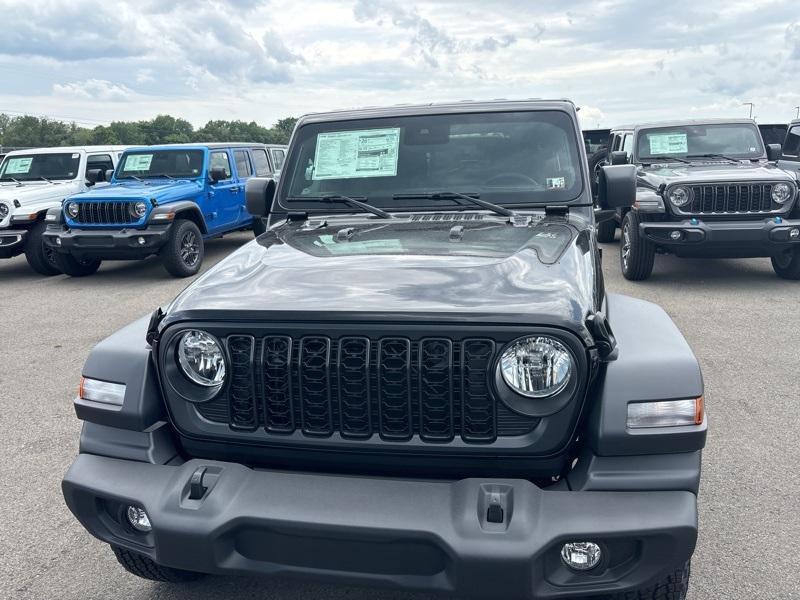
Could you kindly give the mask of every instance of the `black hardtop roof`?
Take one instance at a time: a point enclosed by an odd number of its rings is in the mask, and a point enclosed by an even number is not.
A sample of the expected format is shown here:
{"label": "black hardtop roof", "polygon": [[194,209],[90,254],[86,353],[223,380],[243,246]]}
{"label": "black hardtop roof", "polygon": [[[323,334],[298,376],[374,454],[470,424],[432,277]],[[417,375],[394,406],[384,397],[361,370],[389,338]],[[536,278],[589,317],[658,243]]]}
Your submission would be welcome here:
{"label": "black hardtop roof", "polygon": [[527,99],[525,100],[505,100],[475,101],[471,100],[456,102],[420,104],[404,104],[382,107],[369,107],[354,109],[348,109],[308,114],[301,117],[298,121],[298,126],[310,123],[316,123],[400,116],[412,116],[485,112],[527,111],[544,110],[563,110],[573,114],[577,112],[573,102],[566,99]]}
{"label": "black hardtop roof", "polygon": [[612,128],[612,131],[648,129],[698,125],[733,124],[751,124],[756,126],[756,122],[752,119],[744,118],[734,118],[730,119],[722,118],[711,118],[707,119],[693,119],[671,120],[660,121],[623,125]]}
{"label": "black hardtop roof", "polygon": [[146,145],[138,146],[132,146],[125,149],[135,151],[146,149],[177,148],[207,148],[211,149],[228,148],[252,148],[256,147],[269,148],[281,148],[285,149],[287,145],[275,144],[266,144],[254,142],[250,143],[246,142],[233,142],[231,143],[217,142],[204,143],[200,142],[193,142],[189,143],[178,143]]}

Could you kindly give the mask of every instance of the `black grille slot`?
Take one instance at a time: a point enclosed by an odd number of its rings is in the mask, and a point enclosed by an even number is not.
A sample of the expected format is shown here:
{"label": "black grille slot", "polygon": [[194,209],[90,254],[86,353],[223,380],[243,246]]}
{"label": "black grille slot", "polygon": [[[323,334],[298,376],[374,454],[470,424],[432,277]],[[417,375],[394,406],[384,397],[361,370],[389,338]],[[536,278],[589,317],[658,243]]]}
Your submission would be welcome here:
{"label": "black grille slot", "polygon": [[323,337],[307,337],[300,340],[299,367],[299,387],[301,407],[302,428],[305,433],[313,435],[330,435],[333,430],[333,420],[330,393],[330,368],[331,342],[329,338]]}
{"label": "black grille slot", "polygon": [[735,185],[731,184],[699,185],[691,186],[692,194],[692,200],[683,211],[689,214],[730,214],[734,213],[757,214],[779,212],[782,207],[773,203],[771,196],[773,183],[765,184],[745,184]]}
{"label": "black grille slot", "polygon": [[292,402],[292,379],[291,375],[292,341],[288,336],[268,336],[263,340],[261,365],[262,369],[264,421],[267,431],[279,433],[292,433],[295,428],[294,412]]}
{"label": "black grille slot", "polygon": [[418,375],[419,379],[420,425],[419,429],[421,438],[426,441],[449,441],[454,437],[453,420],[453,353],[452,342],[448,339],[425,339],[420,342]]}
{"label": "black grille slot", "polygon": [[339,409],[340,425],[342,434],[347,437],[369,437],[372,432],[371,415],[370,356],[370,339],[362,337],[346,337],[339,340],[337,367]]}
{"label": "black grille slot", "polygon": [[462,392],[462,436],[465,440],[479,442],[490,442],[496,438],[496,424],[495,403],[492,398],[488,383],[488,369],[494,355],[494,344],[493,340],[473,339],[464,341],[461,360]]}
{"label": "black grille slot", "polygon": [[411,345],[410,340],[403,338],[382,338],[379,343],[379,361],[378,386],[381,436],[387,439],[407,439],[411,437],[413,431],[412,427],[411,386]]}
{"label": "black grille slot", "polygon": [[228,350],[231,366],[229,399],[230,405],[230,424],[233,429],[255,430],[259,423],[256,405],[253,374],[254,370],[254,339],[249,336],[232,336],[227,339]]}
{"label": "black grille slot", "polygon": [[123,201],[119,202],[88,202],[78,203],[78,215],[73,221],[83,224],[129,224],[137,222],[139,220],[133,217],[131,211],[135,202],[131,201]]}

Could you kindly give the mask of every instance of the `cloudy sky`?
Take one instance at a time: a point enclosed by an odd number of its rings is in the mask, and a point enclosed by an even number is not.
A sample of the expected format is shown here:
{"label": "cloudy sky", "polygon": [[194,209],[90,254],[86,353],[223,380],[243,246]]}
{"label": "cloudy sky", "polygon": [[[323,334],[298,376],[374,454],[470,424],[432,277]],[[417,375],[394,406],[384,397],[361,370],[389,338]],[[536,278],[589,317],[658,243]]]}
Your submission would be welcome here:
{"label": "cloudy sky", "polygon": [[199,125],[212,118],[254,120],[269,124],[282,117],[335,108],[465,99],[569,97],[580,106],[584,127],[609,126],[625,121],[674,117],[747,116],[752,101],[759,122],[787,122],[800,104],[800,15],[798,0],[671,0],[547,0],[444,0],[432,3],[410,0],[285,1],[281,0],[136,0],[128,3],[103,0],[0,0],[0,112],[45,115],[91,125],[171,113]]}

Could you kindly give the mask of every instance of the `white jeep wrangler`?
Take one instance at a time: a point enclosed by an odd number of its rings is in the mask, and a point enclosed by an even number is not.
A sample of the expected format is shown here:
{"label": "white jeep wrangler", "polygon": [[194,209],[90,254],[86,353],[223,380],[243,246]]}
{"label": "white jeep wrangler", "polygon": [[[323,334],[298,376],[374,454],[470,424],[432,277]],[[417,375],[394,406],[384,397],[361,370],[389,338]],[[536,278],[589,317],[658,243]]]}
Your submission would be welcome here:
{"label": "white jeep wrangler", "polygon": [[40,274],[51,275],[61,273],[52,261],[52,252],[42,244],[42,234],[46,226],[45,216],[48,209],[59,206],[64,198],[85,190],[94,185],[101,185],[109,179],[125,146],[83,146],[33,149],[14,151],[6,155],[0,167],[0,258],[11,258],[24,252],[31,267]]}

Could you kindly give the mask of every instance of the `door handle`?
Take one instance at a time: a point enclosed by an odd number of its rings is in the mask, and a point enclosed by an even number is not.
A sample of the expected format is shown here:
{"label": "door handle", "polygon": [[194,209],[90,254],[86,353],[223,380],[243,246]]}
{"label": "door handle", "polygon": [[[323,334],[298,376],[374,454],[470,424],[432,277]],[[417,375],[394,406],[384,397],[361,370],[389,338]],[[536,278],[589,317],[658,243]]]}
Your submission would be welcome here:
{"label": "door handle", "polygon": [[240,187],[239,186],[235,186],[229,189],[233,193],[237,193],[240,191]]}

